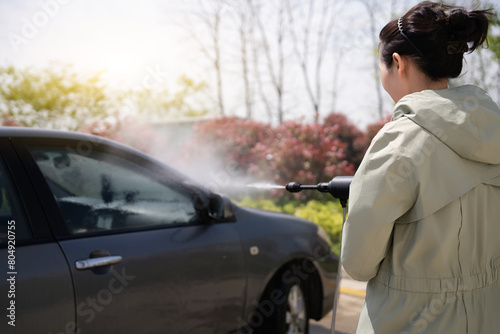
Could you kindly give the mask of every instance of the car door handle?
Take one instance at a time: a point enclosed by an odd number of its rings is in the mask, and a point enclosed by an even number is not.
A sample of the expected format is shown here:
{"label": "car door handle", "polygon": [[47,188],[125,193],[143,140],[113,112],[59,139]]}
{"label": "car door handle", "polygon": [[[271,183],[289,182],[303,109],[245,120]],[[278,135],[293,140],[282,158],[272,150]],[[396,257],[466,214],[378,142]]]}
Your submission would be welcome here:
{"label": "car door handle", "polygon": [[123,260],[121,256],[104,256],[106,257],[90,258],[83,260],[76,261],[75,264],[76,269],[81,270],[83,270],[97,267],[106,266],[119,263]]}

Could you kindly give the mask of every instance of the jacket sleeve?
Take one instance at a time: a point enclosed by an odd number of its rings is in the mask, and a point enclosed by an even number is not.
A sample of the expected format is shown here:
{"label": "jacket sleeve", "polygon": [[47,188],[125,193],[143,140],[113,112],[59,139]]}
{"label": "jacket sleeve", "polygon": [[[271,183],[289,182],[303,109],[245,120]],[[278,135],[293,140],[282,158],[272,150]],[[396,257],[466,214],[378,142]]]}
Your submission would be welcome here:
{"label": "jacket sleeve", "polygon": [[354,177],[350,187],[348,218],[343,229],[341,256],[343,266],[347,273],[356,280],[367,281],[376,275],[380,264],[386,255],[391,242],[392,231],[395,220],[411,208],[415,200],[414,182],[411,181],[413,174],[414,165],[410,156],[404,153],[412,149],[411,136],[405,132],[404,122],[399,122],[403,127],[388,123],[375,137]]}

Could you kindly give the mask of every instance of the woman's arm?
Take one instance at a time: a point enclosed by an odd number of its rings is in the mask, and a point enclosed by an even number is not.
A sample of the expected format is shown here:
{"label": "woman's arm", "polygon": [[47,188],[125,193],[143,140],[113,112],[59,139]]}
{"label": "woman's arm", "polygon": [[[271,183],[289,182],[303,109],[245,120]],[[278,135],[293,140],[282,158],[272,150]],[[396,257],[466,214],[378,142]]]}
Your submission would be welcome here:
{"label": "woman's arm", "polygon": [[416,128],[414,123],[406,119],[389,123],[375,137],[354,177],[350,187],[349,206],[349,215],[343,231],[341,257],[344,268],[354,279],[365,281],[370,279],[376,275],[379,265],[386,255],[391,239],[392,231],[395,220],[411,208],[415,200],[415,193],[414,170],[415,166],[411,158],[411,154],[407,154],[415,144],[411,135]]}

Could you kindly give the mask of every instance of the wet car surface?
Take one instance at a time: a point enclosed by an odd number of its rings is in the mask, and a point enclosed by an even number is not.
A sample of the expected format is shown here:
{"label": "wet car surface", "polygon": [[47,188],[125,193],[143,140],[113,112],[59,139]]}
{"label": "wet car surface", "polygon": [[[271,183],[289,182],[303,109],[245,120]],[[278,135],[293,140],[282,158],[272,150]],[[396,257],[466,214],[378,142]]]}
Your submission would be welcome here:
{"label": "wet car surface", "polygon": [[338,258],[332,253],[325,233],[315,224],[292,216],[240,207],[156,160],[130,148],[101,138],[76,133],[20,128],[0,128],[0,186],[1,190],[0,223],[0,301],[8,315],[0,323],[0,333],[253,333],[301,333],[306,331],[308,318],[320,319],[332,309]]}

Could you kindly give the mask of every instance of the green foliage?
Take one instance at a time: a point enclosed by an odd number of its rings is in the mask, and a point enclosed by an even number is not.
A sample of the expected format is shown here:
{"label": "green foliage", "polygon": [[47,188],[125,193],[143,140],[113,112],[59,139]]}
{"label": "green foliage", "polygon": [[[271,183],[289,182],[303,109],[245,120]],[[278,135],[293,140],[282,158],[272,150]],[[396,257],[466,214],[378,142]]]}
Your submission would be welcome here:
{"label": "green foliage", "polygon": [[69,65],[50,67],[39,70],[30,67],[22,69],[17,69],[12,66],[0,67],[0,110],[3,114],[4,124],[33,127],[56,128],[70,130],[75,130],[79,128],[90,119],[106,117],[111,110],[111,100],[107,94],[98,74],[85,78],[78,76]]}
{"label": "green foliage", "polygon": [[248,196],[247,196],[242,199],[243,200],[238,201],[238,205],[245,207],[249,207],[254,208],[271,211],[281,212],[285,212],[290,214],[294,214],[293,213],[284,211],[284,208],[273,201],[269,199],[263,199],[255,200]]}
{"label": "green foliage", "polygon": [[134,99],[139,113],[150,116],[158,116],[162,118],[194,117],[208,114],[208,108],[205,102],[208,94],[208,85],[205,81],[197,82],[183,74],[177,81],[178,91],[171,91],[167,88],[157,89],[153,89],[145,88],[138,91],[133,91],[126,94]]}
{"label": "green foliage", "polygon": [[170,91],[164,88],[157,87],[147,88],[143,86],[135,91],[109,93],[105,85],[101,82],[100,73],[85,77],[77,74],[70,65],[53,64],[43,69],[29,67],[20,69],[13,66],[0,67],[0,113],[2,117],[2,125],[50,128],[69,130],[79,130],[91,126],[95,127],[96,122],[107,123],[110,116],[119,118],[124,116],[126,106],[131,111],[149,117],[154,116],[172,118],[199,116],[207,114],[208,110],[205,102],[209,86],[204,82],[197,82],[186,76],[181,76],[177,81],[177,89]]}
{"label": "green foliage", "polygon": [[500,63],[500,18],[497,17],[492,23],[492,24],[489,30],[488,40],[489,46],[490,51],[492,52],[496,61]]}
{"label": "green foliage", "polygon": [[332,245],[332,251],[338,254],[340,253],[340,248],[343,214],[341,205],[336,201],[331,200],[325,201],[312,200],[305,202],[291,201],[283,205],[280,205],[273,201],[268,199],[253,199],[249,197],[245,197],[244,199],[238,202],[238,204],[245,207],[249,207],[286,213],[309,220],[322,227],[330,238]]}
{"label": "green foliage", "polygon": [[330,201],[322,202],[315,200],[311,200],[304,204],[297,206],[294,215],[312,221],[322,227],[327,232],[333,244],[340,244],[340,239],[342,227],[342,209],[340,205],[337,201]]}

